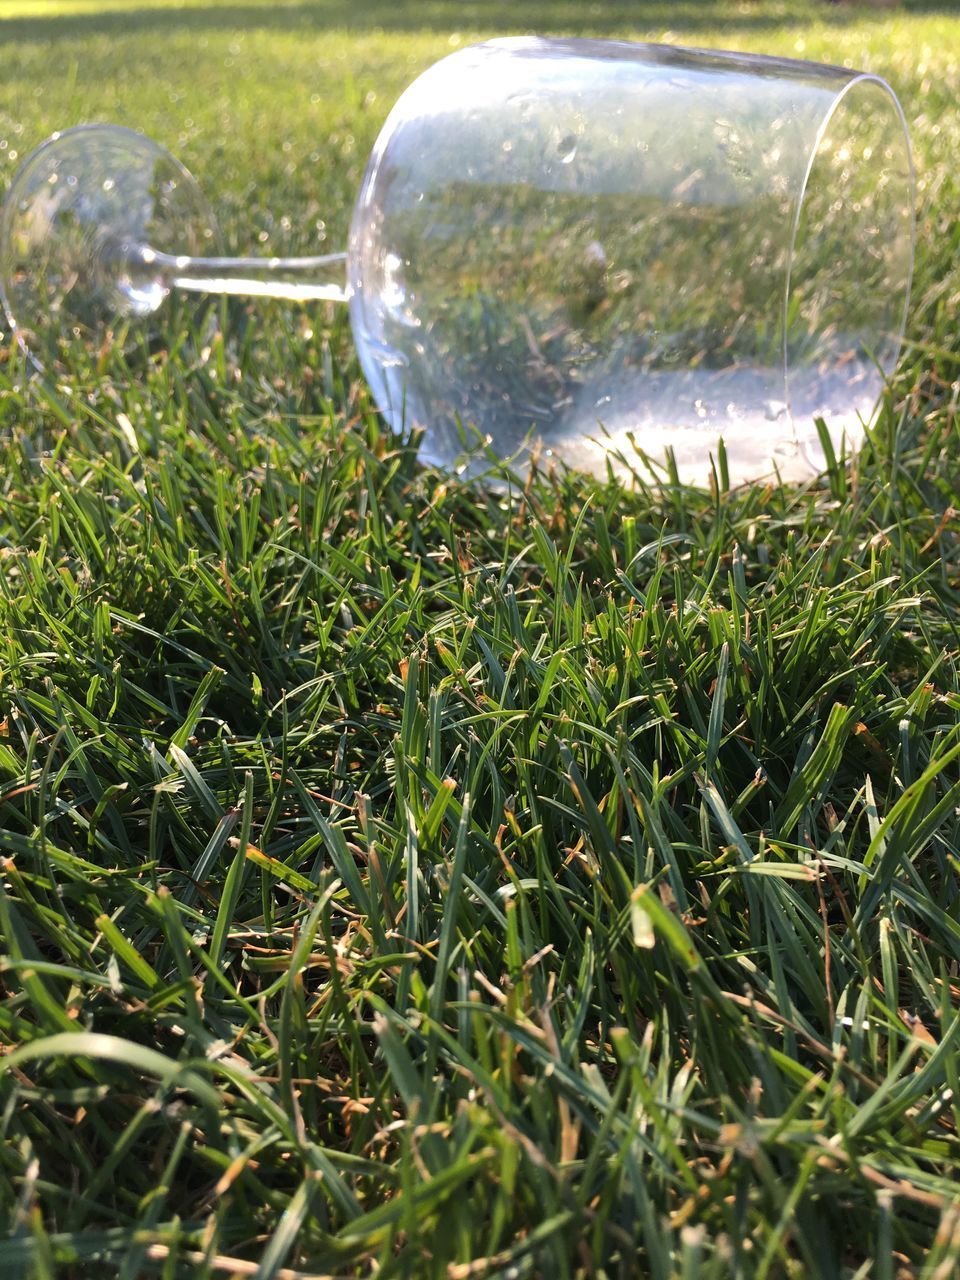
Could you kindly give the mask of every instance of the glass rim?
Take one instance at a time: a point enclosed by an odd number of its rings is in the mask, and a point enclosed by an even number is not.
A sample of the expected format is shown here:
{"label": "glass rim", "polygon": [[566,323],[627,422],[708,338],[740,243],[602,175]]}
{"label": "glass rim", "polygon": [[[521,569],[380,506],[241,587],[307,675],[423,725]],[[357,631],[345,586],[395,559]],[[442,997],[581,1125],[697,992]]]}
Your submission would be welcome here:
{"label": "glass rim", "polygon": [[909,192],[909,230],[910,242],[909,265],[903,288],[903,301],[889,369],[882,369],[885,383],[896,368],[904,343],[912,293],[916,248],[916,173],[908,122],[897,94],[885,78],[873,72],[853,72],[848,69],[834,68],[845,71],[850,77],[837,91],[823,115],[812,141],[799,190],[792,222],[785,277],[781,325],[783,350],[784,398],[788,414],[793,417],[790,401],[790,369],[788,318],[799,231],[814,166],[829,126],[843,103],[853,91],[867,84],[875,85],[884,93],[899,122],[906,154]]}

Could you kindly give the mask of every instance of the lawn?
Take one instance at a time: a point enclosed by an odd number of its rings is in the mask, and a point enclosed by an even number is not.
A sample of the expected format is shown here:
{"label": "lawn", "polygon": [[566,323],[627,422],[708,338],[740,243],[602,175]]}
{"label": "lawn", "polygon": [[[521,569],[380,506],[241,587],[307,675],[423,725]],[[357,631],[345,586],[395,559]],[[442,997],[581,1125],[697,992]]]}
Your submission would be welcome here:
{"label": "lawn", "polygon": [[340,248],[367,153],[393,100],[420,68],[476,35],[522,31],[614,35],[849,61],[888,76],[900,95],[914,136],[919,185],[917,275],[907,349],[877,425],[861,454],[803,487],[626,489],[565,474],[538,474],[524,487],[461,482],[418,465],[415,441],[384,432],[361,377],[345,314],[332,308],[231,304],[225,336],[201,351],[171,330],[165,348],[128,366],[114,351],[58,386],[39,384],[5,343],[0,361],[0,1274],[7,1280],[77,1277],[587,1277],[949,1279],[960,1270],[960,673],[958,669],[960,308],[960,9],[912,3],[892,12],[803,0],[707,3],[326,0],[135,5],[129,0],[0,0],[0,189],[28,150],[55,128],[102,118],[151,132],[203,179],[231,251],[311,253]]}

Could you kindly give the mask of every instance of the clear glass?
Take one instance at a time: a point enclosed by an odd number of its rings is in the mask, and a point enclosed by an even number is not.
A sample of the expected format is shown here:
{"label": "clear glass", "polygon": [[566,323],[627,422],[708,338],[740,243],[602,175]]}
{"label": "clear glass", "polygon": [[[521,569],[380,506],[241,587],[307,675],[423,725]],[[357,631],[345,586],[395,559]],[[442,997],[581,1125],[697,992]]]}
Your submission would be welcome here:
{"label": "clear glass", "polygon": [[[425,459],[459,469],[477,436],[522,467],[532,452],[599,474],[637,467],[637,447],[659,462],[672,449],[681,480],[704,482],[722,436],[731,481],[809,476],[824,460],[815,420],[822,419],[836,448],[857,448],[898,357],[908,301],[913,257],[913,171],[904,116],[890,87],[873,75],[783,59],[619,42],[522,38],[496,40],[456,52],[426,71],[401,95],[376,142],[354,210],[347,254],[298,259],[231,259],[202,256],[216,236],[208,209],[179,165],[165,217],[144,216],[176,164],[163,152],[136,219],[77,197],[40,216],[38,198],[65,179],[88,186],[82,158],[98,131],[70,131],[28,159],[7,199],[2,222],[4,296],[8,312],[29,346],[51,322],[61,336],[84,304],[91,338],[112,308],[130,318],[184,291],[347,300],[359,358],[376,400],[392,428],[422,427]],[[79,273],[85,239],[96,245],[94,287],[66,284]],[[115,162],[93,166],[96,183],[126,187],[125,169]],[[68,210],[72,259],[60,248],[62,209]],[[57,151],[71,138],[80,140],[65,171]],[[192,235],[175,233],[180,202]]]}
{"label": "clear glass", "polygon": [[80,348],[98,349],[125,322],[149,317],[166,301],[169,292],[155,272],[139,269],[138,258],[170,250],[178,254],[199,255],[219,248],[216,221],[195,179],[162,146],[124,127],[90,125],[56,133],[26,158],[6,195],[0,215],[0,287],[8,320],[25,348],[43,368],[56,371]]}

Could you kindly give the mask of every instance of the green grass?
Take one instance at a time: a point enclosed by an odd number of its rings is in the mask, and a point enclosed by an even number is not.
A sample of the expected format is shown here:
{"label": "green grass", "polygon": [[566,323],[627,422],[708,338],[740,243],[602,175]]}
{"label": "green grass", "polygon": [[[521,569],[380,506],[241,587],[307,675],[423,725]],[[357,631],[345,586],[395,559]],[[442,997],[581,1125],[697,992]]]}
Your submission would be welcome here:
{"label": "green grass", "polygon": [[412,442],[384,435],[361,380],[344,315],[324,309],[234,308],[227,343],[126,368],[107,352],[97,372],[45,393],[11,353],[0,374],[0,1274],[5,1277],[482,1276],[951,1278],[960,1266],[960,897],[960,528],[958,184],[960,17],[919,4],[893,15],[809,4],[352,4],[123,5],[6,0],[0,9],[0,180],[52,128],[98,117],[145,127],[204,177],[231,247],[315,252],[318,221],[337,248],[367,150],[392,99],[420,67],[477,32],[528,29],[672,38],[861,63],[893,79],[913,127],[920,181],[918,272],[910,344],[878,425],[861,455],[805,488],[634,491],[548,474],[508,493],[423,470]]}

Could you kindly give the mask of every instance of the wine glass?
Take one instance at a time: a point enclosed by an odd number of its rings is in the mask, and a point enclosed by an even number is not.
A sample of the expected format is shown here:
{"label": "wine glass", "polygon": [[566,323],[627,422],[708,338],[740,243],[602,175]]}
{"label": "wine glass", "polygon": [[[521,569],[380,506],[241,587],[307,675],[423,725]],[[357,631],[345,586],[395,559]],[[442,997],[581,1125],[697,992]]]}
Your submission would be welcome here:
{"label": "wine glass", "polygon": [[820,431],[854,449],[863,438],[901,347],[912,272],[914,178],[906,123],[894,93],[878,76],[786,59],[622,42],[531,38],[496,39],[454,53],[427,70],[400,96],[374,146],[355,206],[346,252],[308,257],[224,257],[212,212],[193,178],[164,148],[135,132],[109,125],[84,125],[53,136],[23,162],[0,212],[0,286],[10,325],[38,364],[69,371],[72,346],[94,347],[181,297],[224,294],[346,303],[364,375],[391,428],[420,427],[425,460],[461,470],[484,465],[468,448],[472,437],[521,466],[535,454],[603,475],[635,469],[638,450],[660,462],[669,449],[681,481],[703,482],[723,438],[729,479],[802,478],[824,465]]}

